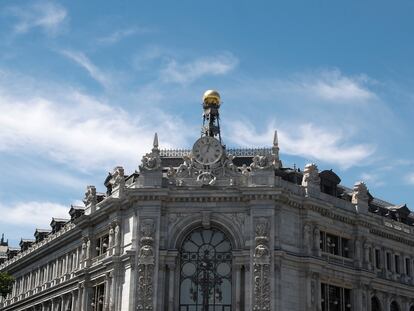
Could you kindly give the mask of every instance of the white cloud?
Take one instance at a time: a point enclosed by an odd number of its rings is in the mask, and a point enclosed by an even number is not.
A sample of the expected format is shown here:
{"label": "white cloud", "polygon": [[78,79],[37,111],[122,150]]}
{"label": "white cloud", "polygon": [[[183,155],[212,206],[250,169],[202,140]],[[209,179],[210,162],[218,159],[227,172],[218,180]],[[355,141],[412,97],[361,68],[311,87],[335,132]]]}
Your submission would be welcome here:
{"label": "white cloud", "polygon": [[51,35],[56,35],[60,30],[67,16],[67,12],[65,8],[55,2],[45,1],[38,1],[28,6],[16,7],[16,6],[8,8],[8,12],[12,15],[17,18],[17,22],[14,26],[15,33],[20,34],[26,33],[35,28],[39,28]]}
{"label": "white cloud", "polygon": [[225,53],[212,57],[200,58],[190,62],[180,64],[175,60],[171,60],[165,68],[161,72],[161,77],[164,82],[172,82],[182,84],[188,84],[204,76],[209,75],[215,76],[218,75],[224,75],[233,70],[238,64],[238,59],[230,53]]}
{"label": "white cloud", "polygon": [[65,56],[72,60],[87,71],[91,77],[105,87],[109,87],[111,83],[111,80],[109,75],[105,73],[99,68],[91,62],[89,58],[87,56],[80,52],[65,50],[64,50],[60,52]]}
{"label": "white cloud", "polygon": [[406,177],[406,179],[409,184],[414,185],[414,173],[410,173],[412,174],[408,174]]}
{"label": "white cloud", "polygon": [[130,27],[132,28],[128,28],[115,31],[108,35],[104,37],[98,39],[98,43],[99,42],[103,44],[114,44],[128,37],[139,34],[144,34],[152,32],[152,30],[148,28],[140,27]]}
{"label": "white cloud", "polygon": [[[336,164],[344,168],[348,168],[352,166],[359,165],[371,155],[375,151],[371,146],[363,144],[345,144],[346,137],[339,131],[334,131],[316,125],[311,123],[305,123],[298,125],[293,129],[281,126],[277,127],[281,152],[284,153],[303,157],[309,160],[317,160],[332,164]],[[229,131],[232,135],[229,137],[232,142],[237,143],[243,142],[243,146],[269,146],[271,145],[275,127],[274,123],[270,124],[265,132],[259,133],[254,126],[247,121],[237,121],[230,124],[231,130]]]}
{"label": "white cloud", "polygon": [[59,218],[69,218],[68,212],[70,207],[51,202],[44,202],[33,201],[29,202],[21,202],[12,204],[7,206],[1,203],[0,204],[0,212],[2,216],[0,219],[0,223],[8,224],[8,225],[12,224],[18,226],[28,226],[35,228],[41,228],[45,229],[49,228],[52,217]]}
{"label": "white cloud", "polygon": [[309,92],[325,100],[332,101],[366,101],[375,98],[375,94],[368,89],[365,85],[368,81],[367,77],[361,75],[357,77],[344,76],[339,70],[326,70],[312,75],[303,77],[302,86],[306,92]]}
{"label": "white cloud", "polygon": [[385,182],[386,180],[383,175],[382,177],[380,174],[371,172],[372,173],[369,173],[365,172],[361,174],[361,178],[360,179],[368,184],[368,186],[376,187],[380,187],[385,185]]}
{"label": "white cloud", "polygon": [[73,169],[87,171],[109,169],[117,165],[122,165],[130,170],[136,168],[140,162],[142,154],[151,149],[154,132],[158,132],[161,146],[165,148],[182,145],[187,136],[181,131],[183,122],[156,109],[147,108],[132,116],[122,109],[114,107],[70,88],[54,90],[53,97],[44,95],[23,96],[12,93],[1,85],[0,78],[0,109],[8,112],[0,115],[0,152],[11,154],[16,152],[26,154],[30,153],[41,156],[59,163],[64,163]]}

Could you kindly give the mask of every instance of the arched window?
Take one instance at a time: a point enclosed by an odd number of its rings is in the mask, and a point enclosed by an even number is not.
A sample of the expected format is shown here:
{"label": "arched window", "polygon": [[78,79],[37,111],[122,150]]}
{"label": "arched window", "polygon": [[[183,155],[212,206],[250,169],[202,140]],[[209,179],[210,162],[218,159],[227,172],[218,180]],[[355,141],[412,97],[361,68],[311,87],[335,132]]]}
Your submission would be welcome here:
{"label": "arched window", "polygon": [[375,296],[374,295],[371,299],[371,311],[382,311],[381,306],[381,305],[378,298]]}
{"label": "arched window", "polygon": [[400,311],[400,308],[397,302],[395,301],[393,301],[390,306],[390,311]]}
{"label": "arched window", "polygon": [[232,281],[232,247],[230,242],[223,232],[216,229],[206,229],[200,228],[193,231],[187,236],[182,245],[180,252],[180,306],[179,311],[231,311],[232,291],[231,285]]}

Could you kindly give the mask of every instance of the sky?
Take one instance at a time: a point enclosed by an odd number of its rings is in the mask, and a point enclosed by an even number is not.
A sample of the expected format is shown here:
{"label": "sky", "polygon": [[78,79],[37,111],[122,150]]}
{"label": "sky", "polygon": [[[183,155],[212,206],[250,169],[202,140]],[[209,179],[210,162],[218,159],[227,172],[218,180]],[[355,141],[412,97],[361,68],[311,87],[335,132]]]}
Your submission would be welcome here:
{"label": "sky", "polygon": [[71,204],[80,205],[87,185],[95,185],[98,191],[104,192],[103,180],[115,166],[122,165],[128,175],[138,169],[142,155],[151,150],[154,132],[158,133],[161,148],[189,148],[200,134],[202,93],[208,89],[218,89],[222,98],[221,116],[222,136],[227,147],[271,146],[274,129],[278,130],[283,166],[303,168],[307,163],[316,163],[320,170],[333,169],[340,177],[343,185],[350,187],[359,180],[365,181],[372,195],[395,204],[406,204],[414,210],[414,103],[414,39],[414,1],[353,0],[349,1],[129,1],[15,1],[2,0],[0,6],[0,233],[4,232],[11,245],[17,245],[21,238],[31,238],[36,228],[48,228],[52,217],[67,217]]}

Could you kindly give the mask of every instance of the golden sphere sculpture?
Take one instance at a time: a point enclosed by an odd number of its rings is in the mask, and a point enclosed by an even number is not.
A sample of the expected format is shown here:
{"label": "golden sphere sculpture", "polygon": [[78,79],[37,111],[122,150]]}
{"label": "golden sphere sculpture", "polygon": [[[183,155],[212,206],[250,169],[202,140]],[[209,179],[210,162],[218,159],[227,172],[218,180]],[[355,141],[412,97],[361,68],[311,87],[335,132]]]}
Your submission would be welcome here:
{"label": "golden sphere sculpture", "polygon": [[203,105],[206,106],[215,106],[219,107],[220,105],[221,100],[220,99],[220,95],[217,91],[213,90],[208,90],[204,93],[203,98]]}

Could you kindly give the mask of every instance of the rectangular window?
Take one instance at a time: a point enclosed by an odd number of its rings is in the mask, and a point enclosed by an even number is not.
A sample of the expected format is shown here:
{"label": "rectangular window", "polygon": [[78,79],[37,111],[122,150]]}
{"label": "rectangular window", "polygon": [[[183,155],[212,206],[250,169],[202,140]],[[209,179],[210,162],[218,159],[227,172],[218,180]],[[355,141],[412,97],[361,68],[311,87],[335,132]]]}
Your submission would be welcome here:
{"label": "rectangular window", "polygon": [[339,239],[337,236],[329,234],[326,234],[326,238],[327,250],[328,252],[334,255],[339,255]]}
{"label": "rectangular window", "polygon": [[404,273],[408,276],[411,276],[411,265],[410,267],[411,262],[409,258],[406,258],[405,261],[405,272],[407,273]]}
{"label": "rectangular window", "polygon": [[381,253],[379,249],[375,249],[375,265],[377,269],[380,269],[381,267],[381,258],[380,260]]}
{"label": "rectangular window", "polygon": [[321,283],[321,301],[322,311],[348,311],[352,310],[350,301],[351,297],[350,289],[343,288],[327,284]]}
{"label": "rectangular window", "polygon": [[94,297],[93,297],[91,305],[93,310],[96,311],[103,311],[104,304],[105,300],[105,285],[103,284],[101,284],[94,287]]}
{"label": "rectangular window", "polygon": [[351,257],[350,244],[351,244],[349,239],[337,236],[336,235],[321,231],[320,234],[320,249],[324,252],[329,253],[333,255],[349,258]]}
{"label": "rectangular window", "polygon": [[399,274],[401,273],[400,268],[400,257],[399,255],[395,255],[394,257],[395,271],[395,272]]}
{"label": "rectangular window", "polygon": [[388,271],[391,271],[391,255],[388,251],[386,254],[386,266]]}
{"label": "rectangular window", "polygon": [[349,240],[345,238],[341,238],[341,244],[342,256],[348,258],[350,257],[350,253],[349,248],[350,242]]}
{"label": "rectangular window", "polygon": [[105,253],[107,253],[106,252],[108,248],[109,235],[106,235],[102,236],[96,240],[96,256],[99,256]]}

